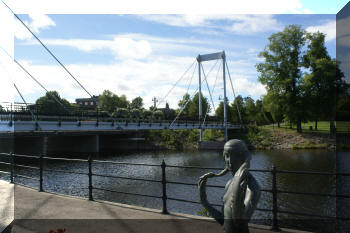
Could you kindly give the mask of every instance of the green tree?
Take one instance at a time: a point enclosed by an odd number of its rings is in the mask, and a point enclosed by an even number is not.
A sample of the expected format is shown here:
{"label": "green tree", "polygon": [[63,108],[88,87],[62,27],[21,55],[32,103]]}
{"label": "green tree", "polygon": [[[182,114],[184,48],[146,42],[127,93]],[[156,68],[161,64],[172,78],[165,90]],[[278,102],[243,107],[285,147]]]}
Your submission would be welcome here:
{"label": "green tree", "polygon": [[[189,116],[194,119],[198,119],[199,115],[199,95],[198,93],[192,98],[189,108]],[[210,106],[208,102],[207,98],[206,98],[202,95],[201,94],[202,112],[202,117],[203,119],[207,111],[210,112]]]}
{"label": "green tree", "polygon": [[113,93],[109,90],[104,90],[102,94],[102,95],[99,96],[98,101],[100,107],[104,110],[108,112],[115,112],[119,105],[119,97],[115,94]]}
{"label": "green tree", "polygon": [[269,91],[263,98],[262,103],[263,107],[263,111],[269,113],[269,116],[265,117],[269,120],[272,120],[268,117],[271,116],[273,121],[272,123],[278,122],[277,123],[279,128],[280,126],[281,121],[282,122],[284,118],[283,113],[283,108],[281,98],[275,92],[271,91]]}
{"label": "green tree", "polygon": [[308,99],[308,103],[312,118],[315,120],[315,128],[317,131],[317,120],[326,119],[330,121],[330,129],[331,133],[335,133],[335,125],[334,125],[336,106],[336,101],[337,95],[343,95],[346,91],[347,85],[343,79],[345,75],[340,71],[338,62],[334,59],[331,59],[327,51],[325,44],[325,34],[319,32],[307,34],[308,44],[308,50],[304,57],[304,61],[305,67],[310,69],[311,73],[306,75],[304,82],[306,95]]}
{"label": "green tree", "polygon": [[[216,109],[215,111],[215,115],[218,120],[223,121],[224,119],[224,103],[222,100],[219,105]],[[227,121],[229,122],[233,122],[233,112],[234,110],[232,106],[230,106],[227,102],[227,109],[226,107],[227,113]]]}
{"label": "green tree", "polygon": [[122,94],[124,95],[122,95],[119,97],[118,106],[116,107],[123,108],[129,108],[127,107],[131,104],[130,103],[127,99],[126,95]]}
{"label": "green tree", "polygon": [[143,99],[141,97],[137,97],[133,99],[130,105],[130,108],[133,109],[142,109],[143,107]]}
{"label": "green tree", "polygon": [[243,122],[247,122],[247,118],[245,112],[244,104],[244,100],[242,96],[240,95],[238,95],[235,99],[231,106],[232,112],[232,118],[233,122],[241,123],[239,115],[241,118]]}
{"label": "green tree", "polygon": [[303,49],[306,39],[305,34],[307,33],[300,26],[294,25],[289,25],[281,32],[273,34],[269,37],[269,44],[266,46],[264,51],[259,54],[265,61],[256,65],[257,70],[260,74],[259,81],[263,84],[267,86],[267,92],[272,91],[277,94],[281,98],[283,109],[285,116],[289,121],[297,124],[297,131],[302,132],[301,122],[306,120],[305,118],[306,114],[305,114],[307,106],[304,105],[304,98],[302,90],[302,73],[301,68],[304,62],[303,55]]}
{"label": "green tree", "polygon": [[183,109],[181,115],[185,117],[188,117],[189,115],[189,109],[191,101],[190,95],[186,93],[183,97],[179,102],[178,104],[179,108],[177,112],[178,113],[180,112],[183,107]]}
{"label": "green tree", "polygon": [[245,119],[249,122],[256,122],[256,118],[255,117],[257,113],[256,106],[255,107],[255,102],[250,96],[244,98],[244,107],[247,119]]}
{"label": "green tree", "polygon": [[68,110],[69,112],[70,104],[66,99],[60,97],[59,93],[56,91],[49,91],[43,96],[37,99],[35,103],[36,104],[38,109],[36,110],[41,114],[49,114],[58,115],[63,113],[67,113]]}
{"label": "green tree", "polygon": [[[317,114],[319,114],[321,118],[330,120],[330,132],[335,134],[335,125],[336,101],[337,96],[345,92],[347,88],[347,85],[343,79],[344,75],[339,68],[339,64],[335,59],[323,58],[315,60],[315,67],[312,73],[306,76],[305,81],[305,85],[307,90],[311,93],[311,97],[314,101],[312,103],[317,105],[318,111],[313,107]],[[315,100],[317,97],[317,103]]]}

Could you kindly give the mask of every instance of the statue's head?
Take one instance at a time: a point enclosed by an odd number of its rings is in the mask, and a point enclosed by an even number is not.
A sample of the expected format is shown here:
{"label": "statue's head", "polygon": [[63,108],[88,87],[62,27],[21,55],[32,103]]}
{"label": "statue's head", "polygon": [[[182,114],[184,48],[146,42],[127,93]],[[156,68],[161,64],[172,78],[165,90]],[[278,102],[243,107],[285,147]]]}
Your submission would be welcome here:
{"label": "statue's head", "polygon": [[235,173],[244,162],[247,162],[249,167],[249,162],[251,158],[251,156],[244,142],[240,140],[236,139],[232,139],[232,140],[227,141],[224,146],[223,156],[226,164],[226,167],[234,173]]}

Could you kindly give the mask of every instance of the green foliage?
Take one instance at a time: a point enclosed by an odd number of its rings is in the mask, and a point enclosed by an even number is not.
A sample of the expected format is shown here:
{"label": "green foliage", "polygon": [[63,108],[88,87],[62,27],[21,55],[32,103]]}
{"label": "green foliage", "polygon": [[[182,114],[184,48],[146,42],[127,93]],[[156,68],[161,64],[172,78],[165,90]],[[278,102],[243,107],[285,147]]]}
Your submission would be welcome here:
{"label": "green foliage", "polygon": [[137,97],[133,99],[130,105],[130,108],[135,109],[142,109],[143,107],[143,99],[141,97]]}
{"label": "green foliage", "polygon": [[124,108],[117,108],[115,112],[114,111],[113,116],[114,116],[118,118],[128,118],[130,117],[130,113],[128,109]]}
{"label": "green foliage", "polygon": [[199,211],[196,213],[200,216],[211,217],[209,213],[205,207],[201,207],[203,208]]}
{"label": "green foliage", "polygon": [[203,135],[203,140],[206,141],[214,141],[218,139],[222,139],[224,138],[224,134],[222,130],[208,129],[206,130],[204,130]]}
{"label": "green foliage", "polygon": [[272,91],[279,98],[282,103],[284,115],[290,122],[297,122],[299,126],[305,120],[307,108],[304,103],[304,97],[302,91],[302,75],[301,68],[303,65],[303,52],[302,50],[306,41],[306,32],[300,26],[294,25],[289,25],[281,32],[273,34],[269,37],[269,43],[263,52],[258,55],[264,59],[264,62],[257,64],[257,69],[260,73],[259,80],[262,84],[266,85],[268,92]]}
{"label": "green foliage", "polygon": [[154,117],[154,119],[159,120],[163,119],[163,112],[159,110],[158,110],[153,113]]}
{"label": "green foliage", "polygon": [[[189,107],[188,112],[189,110],[189,116],[194,119],[198,119],[199,113],[199,94],[197,93],[192,99],[190,103],[189,102]],[[201,94],[202,112],[202,117],[204,117],[207,111],[210,112],[210,106],[208,102],[207,98],[206,98],[202,95]]]}
{"label": "green foliage", "polygon": [[130,112],[130,116],[135,119],[137,119],[141,118],[141,114],[142,114],[141,110],[137,109],[131,109]]}
{"label": "green foliage", "polygon": [[181,150],[187,147],[193,148],[197,143],[199,140],[199,134],[198,130],[158,130],[160,131],[153,130],[155,131],[150,131],[147,136],[147,140],[158,143],[160,145],[168,149],[174,149]]}
{"label": "green foliage", "polygon": [[115,94],[108,90],[104,90],[102,94],[99,97],[98,102],[100,107],[104,110],[111,113],[116,111],[118,107],[119,108],[127,108],[129,104],[129,102],[126,97],[127,96],[123,95],[119,97]]}
{"label": "green foliage", "polygon": [[[218,120],[223,121],[224,115],[224,103],[222,100],[219,105],[216,109],[215,111],[215,115]],[[231,107],[228,103],[226,107],[227,111],[227,118],[229,122],[233,121],[233,112],[234,114],[235,108],[234,110],[232,105]]]}
{"label": "green foliage", "polygon": [[256,149],[267,149],[271,146],[273,142],[273,138],[269,131],[260,127],[254,126],[251,126],[247,127],[247,132],[244,139],[248,144],[255,145]]}
{"label": "green foliage", "polygon": [[43,96],[36,100],[37,110],[39,114],[49,114],[58,115],[62,113],[66,113],[69,109],[70,107],[70,103],[65,99],[60,97],[59,93],[56,91],[49,91]]}
{"label": "green foliage", "polygon": [[178,113],[180,112],[183,107],[182,113],[180,113],[184,116],[189,116],[189,109],[191,100],[190,95],[186,93],[180,101],[179,100],[178,106],[179,108],[177,112]]}
{"label": "green foliage", "polygon": [[148,110],[143,110],[142,115],[144,120],[145,119],[151,119],[152,117],[152,111]]}

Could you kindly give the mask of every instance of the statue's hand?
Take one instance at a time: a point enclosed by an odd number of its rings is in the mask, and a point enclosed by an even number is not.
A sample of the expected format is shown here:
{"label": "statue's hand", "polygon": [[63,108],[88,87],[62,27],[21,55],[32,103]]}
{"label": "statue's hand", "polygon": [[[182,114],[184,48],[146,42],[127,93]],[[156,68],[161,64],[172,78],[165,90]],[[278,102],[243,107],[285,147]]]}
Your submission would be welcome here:
{"label": "statue's hand", "polygon": [[198,187],[200,195],[200,199],[202,202],[206,201],[207,198],[205,189],[205,185],[208,178],[211,178],[217,175],[213,174],[215,173],[210,172],[205,174],[199,178]]}

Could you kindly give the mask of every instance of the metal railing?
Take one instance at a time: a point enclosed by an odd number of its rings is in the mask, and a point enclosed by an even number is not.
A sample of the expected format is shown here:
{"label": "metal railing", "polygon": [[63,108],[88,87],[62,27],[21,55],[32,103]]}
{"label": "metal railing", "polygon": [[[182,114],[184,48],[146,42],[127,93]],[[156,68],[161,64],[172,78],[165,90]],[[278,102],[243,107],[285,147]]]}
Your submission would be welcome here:
{"label": "metal railing", "polygon": [[[43,111],[43,107],[38,104],[28,104],[28,106],[22,103],[0,102],[0,121],[11,121],[11,125],[13,121],[55,121],[59,122],[70,121],[77,121],[78,123],[84,121],[95,121],[97,125],[100,122],[108,122],[122,124],[126,126],[130,123],[135,123],[139,125],[143,123],[151,124],[168,125],[173,122],[173,119],[157,118],[152,115],[147,117],[139,116],[132,116],[130,109],[125,116],[114,115],[111,117],[105,112],[98,109],[100,108],[90,109],[80,106],[65,106],[64,110],[62,107],[50,113]],[[198,120],[184,117],[180,117],[175,124],[184,124],[187,126],[194,126],[199,124]],[[209,116],[207,120],[204,124],[206,126],[223,126],[224,124],[223,120],[218,119],[214,116]],[[228,126],[232,126],[241,125],[238,122],[227,122]],[[34,118],[31,114],[30,110],[34,113]]]}
{"label": "metal railing", "polygon": [[[41,156],[23,155],[11,153],[0,153],[0,156],[6,156],[10,158],[10,162],[4,162],[0,161],[0,165],[5,165],[10,166],[10,172],[0,171],[1,174],[6,174],[10,176],[10,183],[15,183],[14,177],[17,177],[34,180],[39,182],[38,192],[43,192],[43,172],[58,172],[82,175],[88,175],[88,200],[93,201],[93,190],[99,190],[116,193],[130,195],[162,199],[162,214],[168,214],[167,204],[167,200],[171,200],[196,204],[202,204],[198,201],[189,200],[173,197],[168,197],[167,192],[167,184],[194,186],[199,185],[196,183],[192,183],[172,181],[167,180],[166,175],[166,168],[196,169],[207,170],[222,170],[222,168],[212,167],[185,166],[167,165],[164,160],[159,164],[134,163],[99,160],[93,160],[91,156],[87,159],[77,159],[50,157]],[[308,192],[300,192],[285,190],[279,190],[277,186],[277,175],[280,174],[317,175],[324,176],[350,176],[350,173],[335,173],[325,172],[277,170],[277,169],[274,165],[271,169],[249,169],[249,171],[254,172],[270,173],[272,176],[271,189],[261,189],[262,192],[267,192],[272,194],[272,209],[258,208],[256,209],[257,211],[272,212],[272,219],[271,230],[276,231],[280,231],[278,213],[320,218],[349,221],[350,217],[344,217],[324,215],[319,215],[310,213],[281,210],[278,207],[278,194],[306,195],[311,196],[317,196],[335,198],[350,198],[350,195],[331,194]],[[124,192],[101,187],[95,187],[93,184],[93,176],[100,177],[134,180],[159,183],[162,183],[162,192],[158,196],[138,193]],[[102,163],[122,165],[157,167],[161,168],[161,180],[118,176],[93,173],[93,163]],[[43,163],[44,160],[51,160],[70,161],[87,163],[88,167],[88,173],[53,169],[48,169],[44,168]],[[37,170],[39,170],[39,178],[16,174],[15,175],[14,167],[19,167]],[[15,157],[19,157],[39,160],[39,167],[16,164],[15,161]],[[220,188],[226,188],[222,185],[206,185],[207,187]],[[214,206],[222,207],[222,204],[211,204]]]}

